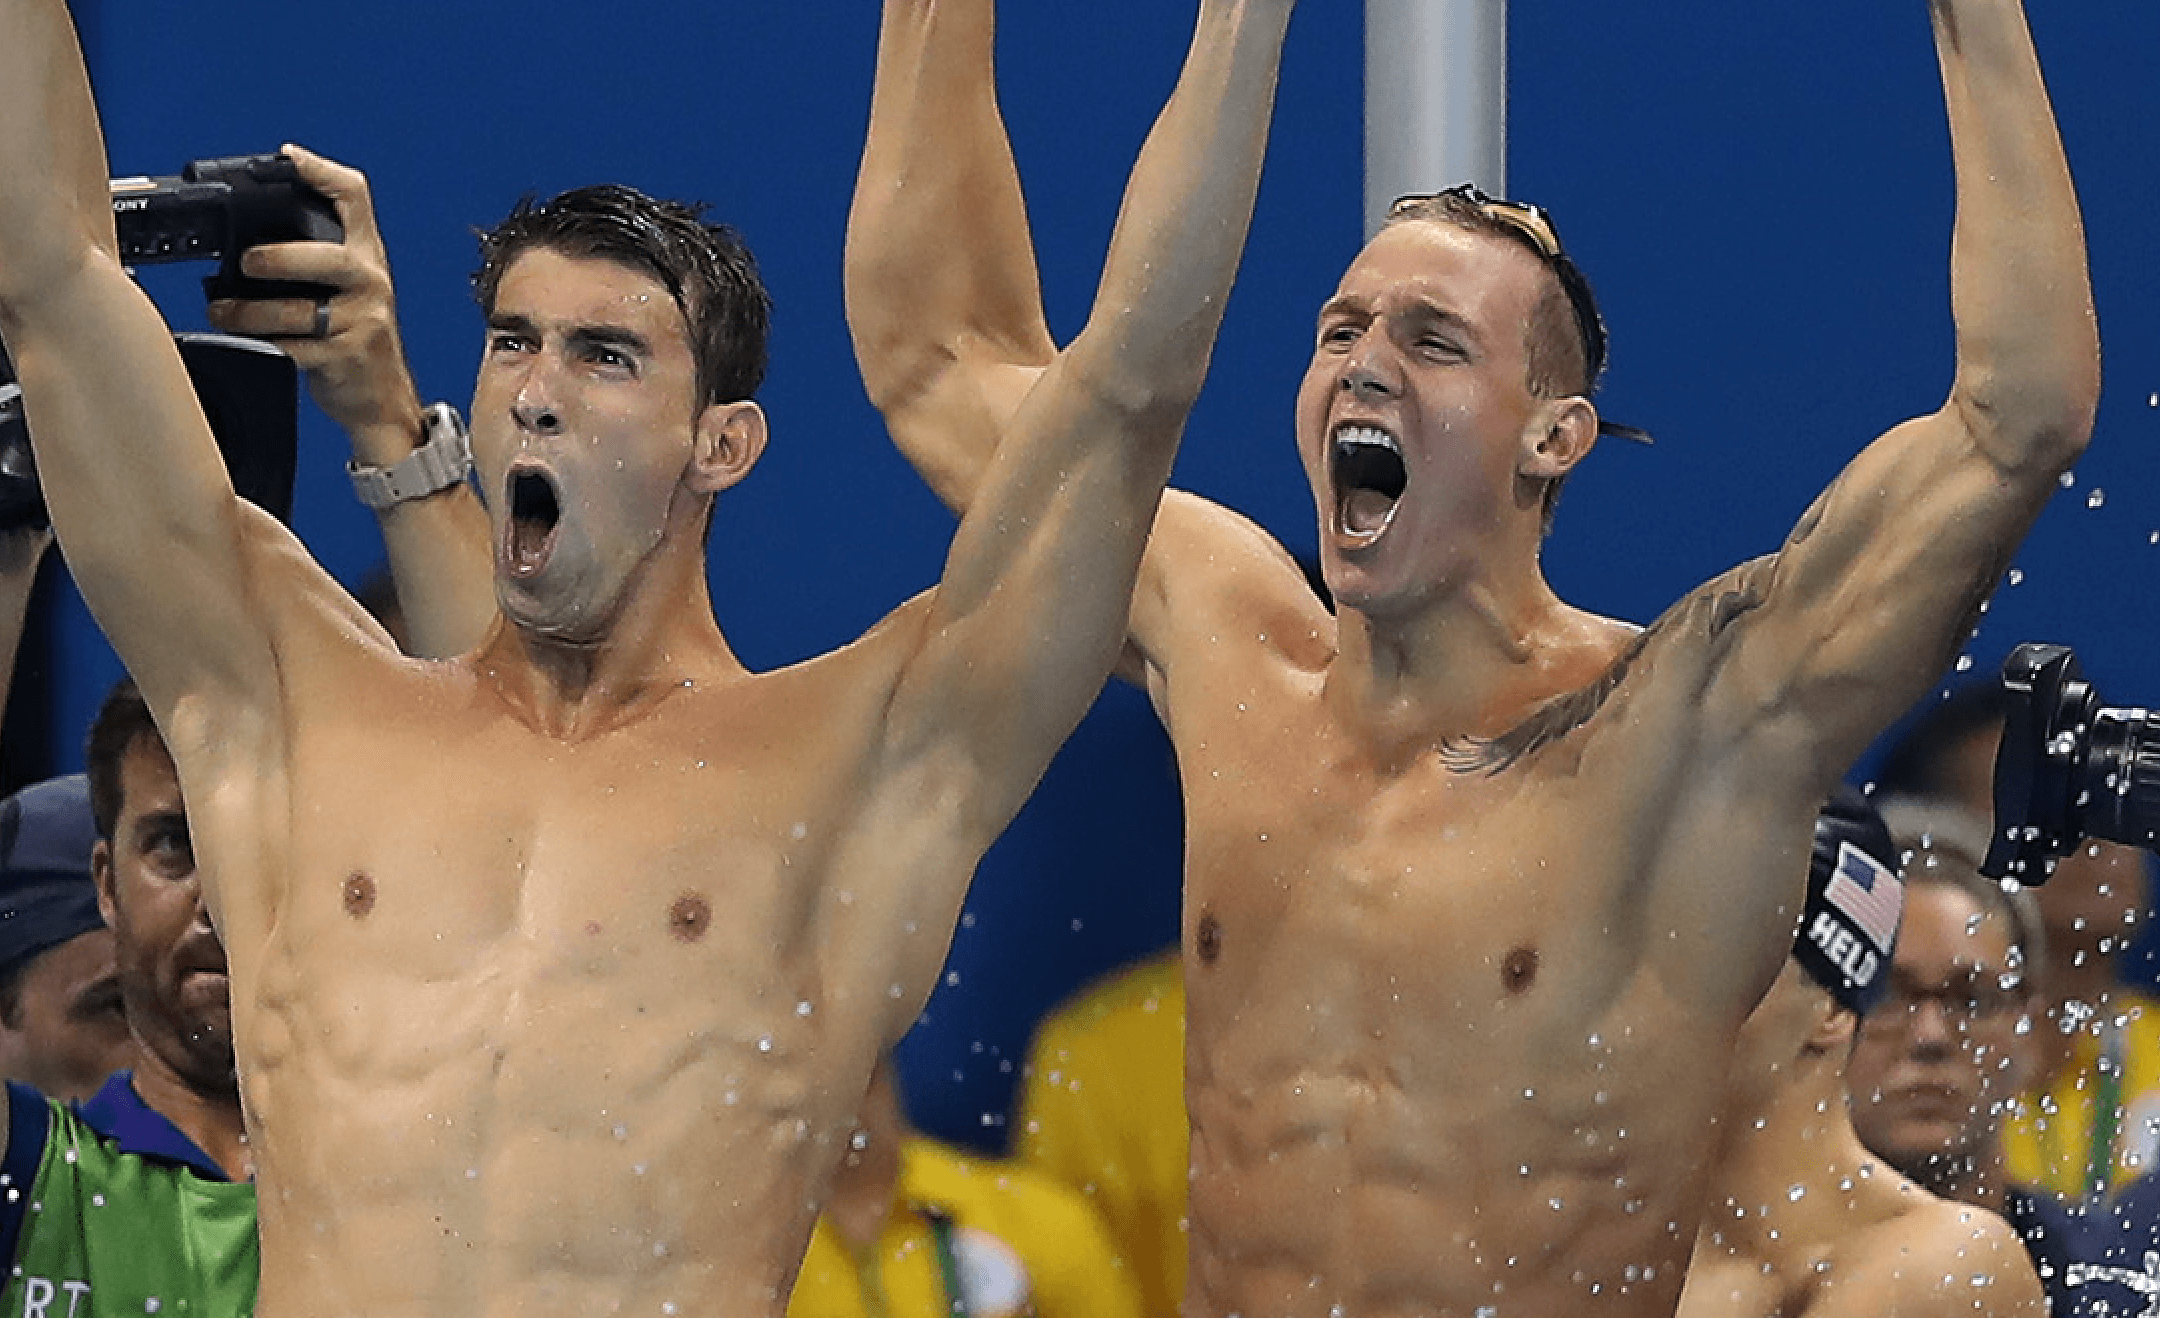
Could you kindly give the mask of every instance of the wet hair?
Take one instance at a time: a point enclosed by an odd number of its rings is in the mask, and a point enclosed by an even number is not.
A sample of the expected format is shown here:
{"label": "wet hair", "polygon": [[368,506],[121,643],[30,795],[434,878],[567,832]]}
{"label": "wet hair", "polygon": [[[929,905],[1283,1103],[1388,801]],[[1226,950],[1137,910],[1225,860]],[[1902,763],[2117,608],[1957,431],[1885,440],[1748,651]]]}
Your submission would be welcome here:
{"label": "wet hair", "polygon": [[[1531,237],[1515,225],[1490,214],[1474,200],[1455,193],[1445,192],[1399,205],[1384,222],[1381,231],[1411,222],[1442,223],[1510,242],[1531,253],[1546,273],[1545,285],[1525,327],[1526,387],[1533,397],[1548,399],[1592,395],[1605,365],[1602,341],[1593,345],[1566,282],[1573,279],[1584,311],[1594,320],[1598,316],[1590,285],[1570,260],[1564,272],[1556,259],[1547,256]],[[1549,533],[1565,475],[1547,481],[1541,495],[1542,530]]]}
{"label": "wet hair", "polygon": [[86,746],[86,772],[92,817],[97,836],[108,843],[113,841],[123,802],[122,765],[128,751],[146,737],[162,750],[165,744],[145,701],[132,679],[124,677],[110,690],[93,720]]}
{"label": "wet hair", "polygon": [[603,184],[570,190],[542,203],[527,195],[497,227],[480,235],[481,265],[471,279],[482,312],[492,316],[501,279],[517,257],[539,247],[573,258],[610,260],[650,276],[665,288],[685,319],[696,362],[699,405],[747,400],[754,394],[766,372],[771,301],[751,253],[736,229],[704,220],[705,205],[655,199],[623,185]]}

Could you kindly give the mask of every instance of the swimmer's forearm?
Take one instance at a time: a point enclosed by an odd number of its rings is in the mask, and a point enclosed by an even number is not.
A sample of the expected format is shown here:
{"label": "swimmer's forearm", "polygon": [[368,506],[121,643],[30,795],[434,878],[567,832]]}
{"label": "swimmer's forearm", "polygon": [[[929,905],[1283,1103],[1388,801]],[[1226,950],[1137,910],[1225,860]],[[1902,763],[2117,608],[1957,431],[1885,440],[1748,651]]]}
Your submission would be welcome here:
{"label": "swimmer's forearm", "polygon": [[848,319],[865,387],[904,453],[947,505],[964,511],[1019,399],[1057,352],[1044,320],[1023,197],[996,99],[992,53],[994,0],[886,0],[869,128],[848,229],[845,270]]}
{"label": "swimmer's forearm", "polygon": [[1135,412],[1172,409],[1179,423],[1201,385],[1250,222],[1266,141],[1283,39],[1293,0],[1204,0],[1195,37],[1177,87],[1151,132],[1130,180],[1090,321],[1071,349],[1079,369]]}
{"label": "swimmer's forearm", "polygon": [[0,336],[36,298],[57,295],[62,283],[100,248],[110,258],[116,249],[104,155],[84,64],[66,8],[59,0],[0,0]]}
{"label": "swimmer's forearm", "polygon": [[2022,8],[2018,0],[1933,0],[1931,7],[1946,93],[1957,178],[1957,214],[1952,253],[1952,300],[1958,340],[1958,372],[1952,400],[1990,456],[2008,468],[2060,469],[2077,457],[2090,433],[2099,385],[2099,352],[2081,220],[2071,178]]}
{"label": "swimmer's forearm", "polygon": [[476,650],[497,616],[492,570],[492,541],[486,514],[468,484],[460,483],[437,493],[385,509],[379,517],[387,558],[406,628],[406,652],[420,658],[451,658]]}

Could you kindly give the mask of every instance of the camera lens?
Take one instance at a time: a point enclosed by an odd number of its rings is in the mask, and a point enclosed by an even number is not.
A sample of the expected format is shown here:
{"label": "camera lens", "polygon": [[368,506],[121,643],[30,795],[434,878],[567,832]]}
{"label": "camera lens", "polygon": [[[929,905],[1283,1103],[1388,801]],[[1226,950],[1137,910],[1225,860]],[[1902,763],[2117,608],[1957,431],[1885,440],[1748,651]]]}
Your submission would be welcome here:
{"label": "camera lens", "polygon": [[2150,849],[2160,835],[2160,724],[2146,710],[2102,707],[2093,711],[2089,727],[2089,747],[2080,786],[2085,798],[2085,831],[2093,836]]}

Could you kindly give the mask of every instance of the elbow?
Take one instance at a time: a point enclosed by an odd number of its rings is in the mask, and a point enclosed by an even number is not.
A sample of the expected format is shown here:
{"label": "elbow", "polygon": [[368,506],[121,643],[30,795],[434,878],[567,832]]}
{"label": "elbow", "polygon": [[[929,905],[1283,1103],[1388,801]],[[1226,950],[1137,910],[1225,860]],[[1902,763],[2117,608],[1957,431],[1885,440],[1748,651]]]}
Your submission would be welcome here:
{"label": "elbow", "polygon": [[1212,354],[1217,319],[1210,315],[1159,333],[1135,333],[1135,325],[1091,323],[1071,347],[1068,369],[1096,405],[1131,426],[1146,429],[1164,428],[1174,433],[1182,427],[1204,383]]}
{"label": "elbow", "polygon": [[2050,371],[1961,370],[1952,403],[1982,447],[2008,470],[2043,472],[2051,477],[2069,468],[2084,454],[2094,427],[2101,385],[2097,350],[2090,357],[2069,361]]}
{"label": "elbow", "polygon": [[19,332],[23,324],[38,318],[41,308],[71,300],[87,278],[102,264],[111,266],[114,273],[126,278],[112,258],[91,241],[71,241],[66,233],[42,235],[38,241],[14,245],[0,259],[0,335]]}

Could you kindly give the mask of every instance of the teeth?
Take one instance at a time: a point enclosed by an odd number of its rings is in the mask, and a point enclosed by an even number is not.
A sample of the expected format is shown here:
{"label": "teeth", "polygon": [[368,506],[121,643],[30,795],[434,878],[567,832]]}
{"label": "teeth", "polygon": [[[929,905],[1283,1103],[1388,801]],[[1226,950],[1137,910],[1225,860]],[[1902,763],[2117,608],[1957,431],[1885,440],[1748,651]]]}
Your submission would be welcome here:
{"label": "teeth", "polygon": [[1400,456],[1401,446],[1397,439],[1383,430],[1367,425],[1347,424],[1335,430],[1334,439],[1336,445],[1346,448],[1364,446],[1378,447]]}

